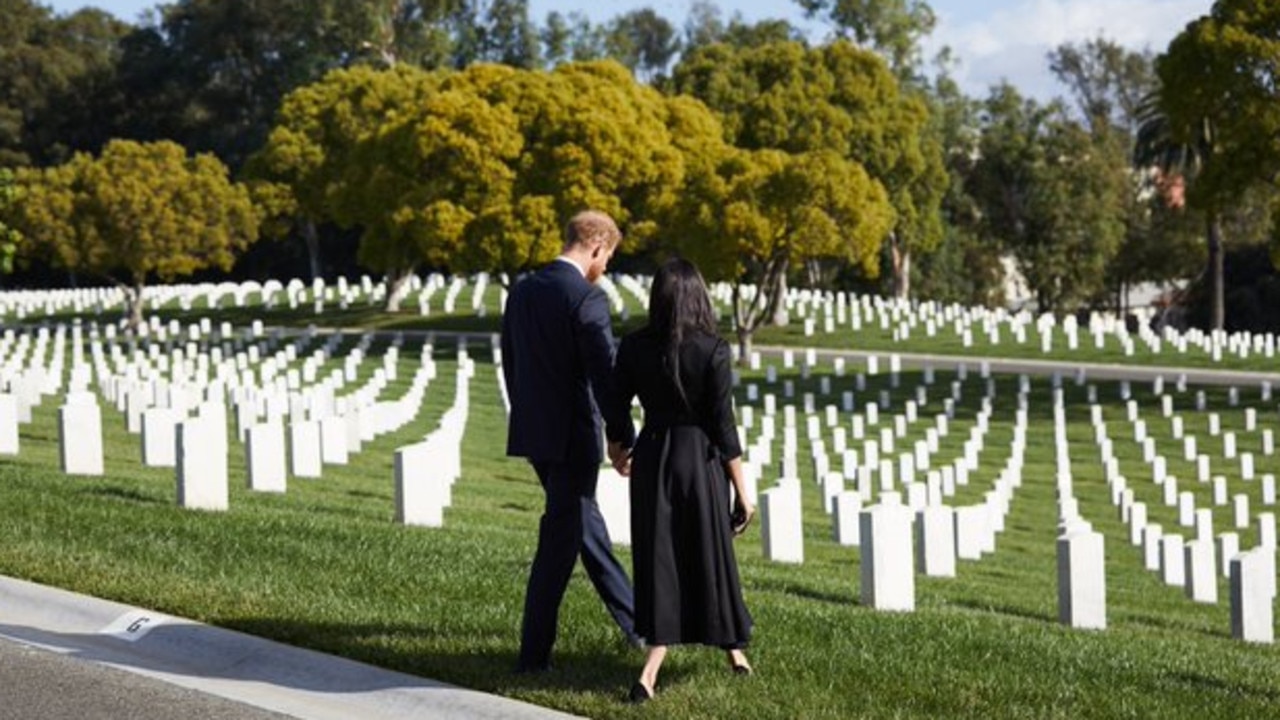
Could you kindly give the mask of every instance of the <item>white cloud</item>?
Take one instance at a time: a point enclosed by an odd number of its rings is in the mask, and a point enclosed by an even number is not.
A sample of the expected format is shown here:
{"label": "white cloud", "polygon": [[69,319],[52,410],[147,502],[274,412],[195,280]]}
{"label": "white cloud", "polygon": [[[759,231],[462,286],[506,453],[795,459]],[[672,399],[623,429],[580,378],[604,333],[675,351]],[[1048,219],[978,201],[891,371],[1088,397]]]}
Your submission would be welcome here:
{"label": "white cloud", "polygon": [[972,95],[983,97],[992,84],[1006,78],[1026,94],[1045,100],[1062,92],[1048,68],[1046,54],[1064,42],[1081,42],[1101,36],[1135,50],[1147,48],[1158,54],[1187,23],[1210,11],[1212,0],[1016,0],[982,18],[959,22],[949,18],[945,10],[939,11],[939,24],[929,43],[928,55],[948,45],[961,64],[955,73],[963,88]]}

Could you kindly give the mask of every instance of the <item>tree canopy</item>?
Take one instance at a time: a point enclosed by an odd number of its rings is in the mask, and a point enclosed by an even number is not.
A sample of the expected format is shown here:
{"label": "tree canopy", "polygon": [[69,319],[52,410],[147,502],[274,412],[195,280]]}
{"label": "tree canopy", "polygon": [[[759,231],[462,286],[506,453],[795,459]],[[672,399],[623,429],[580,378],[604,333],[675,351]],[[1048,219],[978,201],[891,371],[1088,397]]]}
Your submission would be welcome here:
{"label": "tree canopy", "polygon": [[130,292],[131,320],[136,325],[140,320],[142,293],[150,277],[169,282],[204,268],[230,269],[237,254],[257,239],[257,215],[246,188],[230,181],[226,167],[210,154],[188,157],[184,148],[170,141],[144,144],[128,141],[111,141],[97,158],[80,152],[65,164],[45,169],[22,168],[16,175],[23,202],[10,204],[8,221],[26,238],[21,250],[43,255],[62,268],[110,279]]}

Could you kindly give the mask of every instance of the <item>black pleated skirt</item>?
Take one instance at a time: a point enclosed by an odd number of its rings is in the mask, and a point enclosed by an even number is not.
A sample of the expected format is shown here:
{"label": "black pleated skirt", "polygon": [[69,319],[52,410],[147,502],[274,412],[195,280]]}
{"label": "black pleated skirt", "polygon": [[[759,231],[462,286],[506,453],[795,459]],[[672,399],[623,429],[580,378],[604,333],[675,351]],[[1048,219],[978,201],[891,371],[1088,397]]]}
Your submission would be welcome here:
{"label": "black pleated skirt", "polygon": [[696,426],[674,426],[666,428],[644,428],[635,446],[630,480],[636,632],[652,645],[702,644],[725,648],[744,648],[751,637],[752,621],[743,601],[730,524],[729,485],[719,453],[712,447],[704,431]]}

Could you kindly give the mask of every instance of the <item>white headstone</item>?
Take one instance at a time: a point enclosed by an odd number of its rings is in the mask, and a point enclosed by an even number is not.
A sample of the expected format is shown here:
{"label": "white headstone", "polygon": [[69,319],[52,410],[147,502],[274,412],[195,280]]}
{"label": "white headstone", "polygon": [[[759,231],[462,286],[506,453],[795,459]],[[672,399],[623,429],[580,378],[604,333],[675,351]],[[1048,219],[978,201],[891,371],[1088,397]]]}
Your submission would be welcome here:
{"label": "white headstone", "polygon": [[1161,537],[1161,578],[1166,585],[1181,586],[1185,584],[1185,567],[1184,544],[1182,536],[1178,534],[1166,534]]}
{"label": "white headstone", "polygon": [[1090,531],[1069,533],[1057,539],[1058,594],[1059,598],[1059,622],[1080,629],[1106,629],[1106,592],[1104,538],[1101,533]]}
{"label": "white headstone", "polygon": [[265,422],[256,424],[249,427],[246,434],[245,455],[247,470],[247,485],[252,490],[266,492],[285,492],[287,485],[286,447],[283,422],[277,419],[272,419]]}
{"label": "white headstone", "polygon": [[1243,641],[1269,644],[1274,641],[1272,588],[1275,584],[1274,575],[1268,579],[1267,574],[1274,574],[1274,549],[1259,547],[1238,554],[1231,560],[1230,579],[1230,593],[1232,637]]}
{"label": "white headstone", "polygon": [[342,415],[323,417],[319,422],[320,426],[320,443],[322,463],[329,464],[346,465],[348,461],[347,421]]}
{"label": "white headstone", "polygon": [[16,395],[9,393],[0,393],[0,455],[18,455],[20,446],[19,433],[19,420],[18,401]]}
{"label": "white headstone", "polygon": [[322,468],[320,438],[320,422],[312,420],[300,422],[292,421],[289,427],[289,443],[290,473],[293,477],[304,478],[316,478],[321,477]]}
{"label": "white headstone", "polygon": [[836,495],[834,501],[833,527],[835,543],[844,546],[858,546],[860,541],[859,515],[862,508],[862,497],[857,491],[843,491]]}
{"label": "white headstone", "polygon": [[936,505],[919,510],[916,514],[915,528],[916,532],[916,554],[917,570],[927,576],[936,577],[956,577],[955,525],[955,515],[952,507]]}
{"label": "white headstone", "polygon": [[142,417],[142,450],[143,464],[149,467],[174,467],[176,463],[176,436],[177,424],[183,417],[177,411],[167,408],[151,408],[144,411]]}
{"label": "white headstone", "polygon": [[612,544],[629,547],[632,543],[630,494],[629,481],[611,467],[604,467],[599,471],[596,494],[597,504],[606,526]]}
{"label": "white headstone", "polygon": [[1185,587],[1186,594],[1192,601],[1213,604],[1217,602],[1217,575],[1215,549],[1213,540],[1196,539],[1188,542],[1184,545]]}
{"label": "white headstone", "polygon": [[800,486],[795,483],[783,483],[760,493],[760,504],[763,552],[766,559],[776,562],[795,563],[803,563],[803,530],[801,508]]}
{"label": "white headstone", "polygon": [[863,510],[860,515],[861,573],[861,603],[878,610],[913,611],[915,606],[915,592],[912,539],[912,512],[898,500],[895,493],[883,493],[881,503]]}
{"label": "white headstone", "polygon": [[61,468],[65,474],[99,476],[104,472],[103,444],[101,418],[101,412],[92,395],[85,393],[68,393],[67,401],[59,410],[59,433]]}
{"label": "white headstone", "polygon": [[177,427],[177,500],[179,505],[186,508],[219,511],[228,509],[227,445],[225,427],[218,427],[214,417],[199,417],[182,421]]}

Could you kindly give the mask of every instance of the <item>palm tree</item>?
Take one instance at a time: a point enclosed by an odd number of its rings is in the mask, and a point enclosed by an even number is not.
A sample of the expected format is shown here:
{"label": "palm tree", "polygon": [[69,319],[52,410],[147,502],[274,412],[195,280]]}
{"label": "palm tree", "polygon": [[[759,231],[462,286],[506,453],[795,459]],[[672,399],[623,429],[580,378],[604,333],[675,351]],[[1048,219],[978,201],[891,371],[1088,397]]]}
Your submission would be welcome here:
{"label": "palm tree", "polygon": [[[1206,117],[1199,120],[1189,133],[1175,133],[1170,120],[1163,108],[1161,88],[1157,89],[1146,96],[1139,107],[1137,115],[1139,125],[1135,141],[1133,163],[1139,169],[1155,168],[1166,178],[1181,177],[1189,192],[1214,154],[1216,129],[1212,120]],[[1205,209],[1208,260],[1205,271],[1209,276],[1211,292],[1211,327],[1215,330],[1223,329],[1225,322],[1224,283],[1222,237],[1219,208],[1211,201]],[[1192,138],[1189,143],[1174,139],[1179,136]]]}

